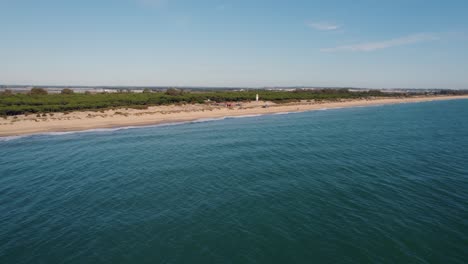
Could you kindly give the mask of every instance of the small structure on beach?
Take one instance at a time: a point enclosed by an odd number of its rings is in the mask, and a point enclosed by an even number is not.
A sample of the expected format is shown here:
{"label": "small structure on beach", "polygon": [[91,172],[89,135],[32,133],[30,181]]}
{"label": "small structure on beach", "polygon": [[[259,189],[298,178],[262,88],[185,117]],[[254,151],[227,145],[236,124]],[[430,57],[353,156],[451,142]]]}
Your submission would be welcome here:
{"label": "small structure on beach", "polygon": [[260,101],[259,100],[259,94],[256,94],[256,102]]}

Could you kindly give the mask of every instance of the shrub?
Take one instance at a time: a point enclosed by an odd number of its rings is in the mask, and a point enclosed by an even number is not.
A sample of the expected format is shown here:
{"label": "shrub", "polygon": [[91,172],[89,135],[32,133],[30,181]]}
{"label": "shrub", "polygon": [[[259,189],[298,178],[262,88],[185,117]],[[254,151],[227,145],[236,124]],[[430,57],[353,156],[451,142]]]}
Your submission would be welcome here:
{"label": "shrub", "polygon": [[165,93],[168,95],[175,96],[184,94],[183,93],[183,91],[179,89],[174,88],[171,88],[167,89]]}
{"label": "shrub", "polygon": [[42,88],[32,88],[29,93],[32,95],[46,95],[48,94],[47,90],[46,90]]}
{"label": "shrub", "polygon": [[8,89],[6,89],[2,92],[0,93],[3,95],[11,95],[14,93],[10,90]]}
{"label": "shrub", "polygon": [[66,89],[62,89],[61,94],[74,94],[74,91],[72,89],[64,88]]}

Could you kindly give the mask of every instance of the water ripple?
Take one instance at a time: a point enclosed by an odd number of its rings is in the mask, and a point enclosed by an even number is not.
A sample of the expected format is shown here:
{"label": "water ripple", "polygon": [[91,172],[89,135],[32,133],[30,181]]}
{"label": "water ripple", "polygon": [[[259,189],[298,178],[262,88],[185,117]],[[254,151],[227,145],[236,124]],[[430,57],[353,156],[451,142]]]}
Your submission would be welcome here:
{"label": "water ripple", "polygon": [[302,263],[319,262],[358,263],[463,263],[468,257],[465,248],[468,243],[468,195],[466,191],[468,187],[468,139],[467,100],[335,110],[223,119],[212,122],[194,122],[170,126],[153,126],[144,128],[34,136],[0,141],[0,263],[204,263],[208,262],[235,263]]}

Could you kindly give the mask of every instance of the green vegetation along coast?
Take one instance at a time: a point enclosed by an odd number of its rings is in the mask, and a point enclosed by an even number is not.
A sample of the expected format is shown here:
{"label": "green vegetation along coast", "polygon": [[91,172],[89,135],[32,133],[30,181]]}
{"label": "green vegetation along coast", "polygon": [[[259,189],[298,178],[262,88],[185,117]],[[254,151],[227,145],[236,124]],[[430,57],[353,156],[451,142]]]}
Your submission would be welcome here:
{"label": "green vegetation along coast", "polygon": [[[261,100],[270,101],[277,103],[284,103],[304,100],[327,101],[331,101],[343,99],[354,99],[374,97],[405,97],[412,96],[411,94],[393,93],[385,93],[378,90],[362,91],[351,91],[347,89],[331,89],[282,91],[258,90],[236,91],[188,91],[176,89],[169,89],[164,92],[154,92],[148,89],[141,93],[126,92],[106,93],[76,93],[69,89],[65,89],[59,94],[48,94],[47,90],[40,88],[33,88],[29,93],[14,93],[8,90],[0,93],[0,116],[8,116],[37,113],[63,112],[93,110],[99,110],[115,108],[127,108],[144,109],[150,106],[177,104],[204,103],[208,101],[215,102],[231,102],[250,101],[255,100],[256,94],[259,94]],[[441,94],[455,94],[455,91],[449,93],[445,92],[441,92]]]}

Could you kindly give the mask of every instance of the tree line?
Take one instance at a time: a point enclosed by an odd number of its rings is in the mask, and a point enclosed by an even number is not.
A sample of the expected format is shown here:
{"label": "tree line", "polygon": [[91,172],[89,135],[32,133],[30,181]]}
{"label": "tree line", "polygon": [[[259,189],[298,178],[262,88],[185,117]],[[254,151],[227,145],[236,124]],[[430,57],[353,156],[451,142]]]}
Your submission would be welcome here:
{"label": "tree line", "polygon": [[64,89],[58,94],[48,94],[47,90],[40,88],[33,88],[27,94],[13,93],[7,89],[0,94],[0,116],[6,116],[35,113],[66,112],[80,110],[99,110],[125,107],[143,109],[151,106],[187,103],[226,102],[254,101],[256,94],[259,94],[261,100],[272,101],[278,103],[282,103],[303,100],[332,100],[390,96],[405,96],[400,94],[384,93],[378,90],[362,91],[350,91],[347,89],[325,89],[313,90],[299,89],[291,91],[250,90],[242,91],[214,91],[204,92],[188,91],[172,88],[164,92],[154,92],[150,90],[145,90],[141,93],[124,92],[110,93],[76,93],[70,89]]}

